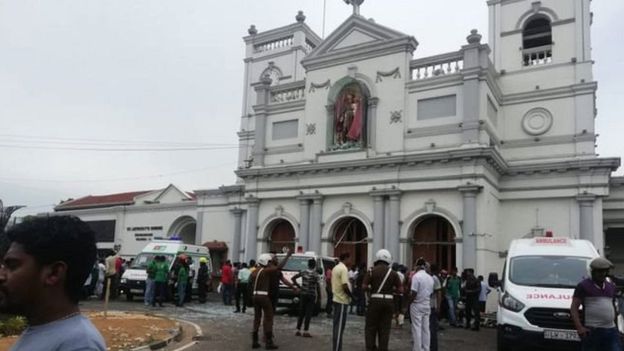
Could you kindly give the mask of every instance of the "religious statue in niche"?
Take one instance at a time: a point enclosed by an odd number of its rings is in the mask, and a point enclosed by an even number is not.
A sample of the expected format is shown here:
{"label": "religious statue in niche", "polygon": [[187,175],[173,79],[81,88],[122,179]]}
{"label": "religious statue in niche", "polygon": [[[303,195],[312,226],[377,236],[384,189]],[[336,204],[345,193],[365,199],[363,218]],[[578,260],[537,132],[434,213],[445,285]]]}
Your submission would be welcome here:
{"label": "religious statue in niche", "polygon": [[337,150],[341,149],[360,148],[364,146],[364,130],[366,106],[366,98],[362,92],[361,87],[356,83],[352,83],[343,88],[336,101],[334,107],[334,144],[333,149]]}

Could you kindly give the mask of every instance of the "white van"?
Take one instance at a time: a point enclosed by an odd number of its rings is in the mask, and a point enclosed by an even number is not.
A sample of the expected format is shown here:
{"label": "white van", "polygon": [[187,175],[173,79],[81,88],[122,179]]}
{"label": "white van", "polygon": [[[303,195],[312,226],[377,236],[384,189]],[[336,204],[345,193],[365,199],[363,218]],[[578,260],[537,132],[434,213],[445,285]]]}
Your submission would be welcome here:
{"label": "white van", "polygon": [[175,240],[154,240],[147,245],[135,258],[132,264],[123,274],[120,283],[120,293],[125,294],[128,301],[132,300],[134,296],[139,296],[143,297],[145,293],[145,282],[147,278],[147,274],[146,270],[148,265],[157,255],[164,255],[171,271],[175,262],[175,258],[179,255],[183,254],[191,258],[192,262],[189,270],[194,271],[193,291],[196,291],[197,285],[196,279],[199,266],[199,259],[203,257],[208,260],[208,267],[209,273],[213,271],[208,248],[204,246],[191,245]]}
{"label": "white van", "polygon": [[[335,266],[337,261],[334,257],[324,256],[320,256],[312,252],[307,252],[303,253],[296,253],[291,256],[282,270],[283,275],[288,282],[292,282],[292,277],[301,271],[308,269],[308,262],[311,258],[316,260],[316,267],[320,277],[320,292],[321,294],[320,303],[315,309],[315,314],[326,308],[327,298],[326,284],[324,279],[326,271],[331,269]],[[281,307],[289,307],[296,310],[299,305],[299,298],[292,289],[280,282],[279,296],[277,305]],[[277,257],[280,262],[287,256],[284,254],[278,254]],[[302,283],[302,278],[298,278],[297,282],[300,286]]]}
{"label": "white van", "polygon": [[489,275],[489,285],[499,290],[499,305],[497,311],[497,351],[511,350],[511,345],[525,345],[531,348],[538,345],[552,349],[576,350],[580,345],[580,339],[571,319],[570,308],[575,287],[580,281],[589,276],[589,263],[599,255],[592,243],[586,240],[578,240],[561,237],[552,237],[548,236],[529,239],[518,239],[511,242],[500,281],[496,272]]}

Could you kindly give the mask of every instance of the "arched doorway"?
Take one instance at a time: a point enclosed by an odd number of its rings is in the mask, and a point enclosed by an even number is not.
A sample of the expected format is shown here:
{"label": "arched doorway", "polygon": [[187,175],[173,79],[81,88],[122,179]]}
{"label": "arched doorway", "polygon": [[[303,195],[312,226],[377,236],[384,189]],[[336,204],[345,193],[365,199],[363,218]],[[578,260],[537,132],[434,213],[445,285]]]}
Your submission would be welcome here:
{"label": "arched doorway", "polygon": [[436,263],[442,269],[449,269],[456,266],[456,255],[455,232],[450,222],[444,218],[439,216],[431,216],[423,219],[415,225],[412,231],[412,260],[414,261],[421,256],[431,263]]}
{"label": "arched doorway", "polygon": [[282,219],[278,219],[272,223],[268,237],[269,247],[269,252],[276,252],[281,253],[284,247],[288,247],[292,253],[295,249],[295,231],[293,225],[289,221]]}
{"label": "arched doorway", "polygon": [[367,267],[367,235],[367,231],[365,225],[358,219],[354,217],[346,217],[338,220],[334,226],[333,235],[334,257],[338,257],[343,253],[347,252],[350,253],[351,261],[356,265],[365,264]]}
{"label": "arched doorway", "polygon": [[168,237],[179,237],[181,241],[187,244],[196,244],[196,220],[189,216],[184,216],[175,220],[171,226],[168,233]]}

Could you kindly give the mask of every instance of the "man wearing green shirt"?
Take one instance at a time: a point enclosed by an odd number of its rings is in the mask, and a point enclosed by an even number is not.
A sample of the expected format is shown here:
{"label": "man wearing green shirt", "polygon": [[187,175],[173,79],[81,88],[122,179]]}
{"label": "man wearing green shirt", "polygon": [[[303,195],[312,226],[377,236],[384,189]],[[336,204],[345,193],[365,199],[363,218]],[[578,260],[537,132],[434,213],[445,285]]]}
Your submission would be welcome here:
{"label": "man wearing green shirt", "polygon": [[156,264],[154,258],[148,265],[146,270],[147,276],[145,288],[145,293],[144,300],[145,306],[149,306],[153,304],[155,294],[154,289],[155,291],[155,280],[154,282],[155,274],[155,268]]}
{"label": "man wearing green shirt", "polygon": [[169,268],[165,257],[161,255],[156,257],[154,261],[154,270],[155,292],[155,296],[156,298],[152,300],[152,306],[155,307],[155,302],[158,301],[160,307],[163,307],[163,302],[166,297],[166,289],[168,276],[168,272]]}
{"label": "man wearing green shirt", "polygon": [[445,297],[447,301],[448,305],[448,312],[449,322],[451,326],[458,326],[456,316],[456,307],[460,297],[461,280],[457,273],[458,272],[456,267],[453,267],[448,277],[445,282]]}
{"label": "man wearing green shirt", "polygon": [[186,293],[187,284],[189,275],[188,264],[186,257],[180,258],[180,264],[177,276],[177,281],[178,303],[175,305],[179,307],[183,306],[184,301]]}

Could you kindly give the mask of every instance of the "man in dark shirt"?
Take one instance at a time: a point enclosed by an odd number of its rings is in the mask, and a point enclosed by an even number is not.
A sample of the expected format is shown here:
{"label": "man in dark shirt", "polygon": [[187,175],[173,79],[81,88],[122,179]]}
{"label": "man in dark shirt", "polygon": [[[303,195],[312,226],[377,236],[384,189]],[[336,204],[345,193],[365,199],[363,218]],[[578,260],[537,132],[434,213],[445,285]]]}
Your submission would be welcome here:
{"label": "man in dark shirt", "polygon": [[[316,304],[320,302],[320,286],[319,282],[321,278],[316,270],[316,262],[314,258],[308,259],[308,269],[300,272],[292,277],[292,284],[300,290],[300,306],[299,315],[297,323],[297,329],[296,336],[301,336],[301,329],[302,323],[305,319],[303,337],[312,337],[309,333],[309,324]],[[301,287],[297,282],[297,279],[301,277],[302,281]]]}
{"label": "man in dark shirt", "polygon": [[[608,272],[613,266],[611,262],[604,258],[596,258],[590,263],[591,277],[580,282],[575,289],[571,306],[571,316],[582,342],[582,351],[621,351],[622,349],[616,324],[616,286],[606,279]],[[581,312],[584,316],[584,323],[581,323]],[[579,312],[582,304],[583,311]]]}
{"label": "man in dark shirt", "polygon": [[[394,293],[402,294],[402,284],[398,274],[391,269],[392,257],[388,250],[382,249],[376,253],[376,260],[373,268],[365,275],[363,283],[363,289],[370,293],[370,301],[368,309],[366,313],[365,328],[365,342],[367,351],[388,351],[388,346],[394,308]],[[375,345],[378,339],[378,346]]]}
{"label": "man in dark shirt", "polygon": [[[466,323],[465,328],[475,330],[473,331],[478,331],[480,327],[480,319],[479,298],[481,287],[480,283],[474,274],[474,269],[468,268],[466,271],[466,282],[465,286],[466,306]],[[471,328],[471,320],[474,316],[474,324]]]}
{"label": "man in dark shirt", "polygon": [[200,262],[200,266],[198,270],[197,280],[198,290],[198,297],[199,303],[205,303],[206,301],[207,283],[208,285],[209,273],[207,263],[208,261],[206,257],[201,257],[199,261]]}

